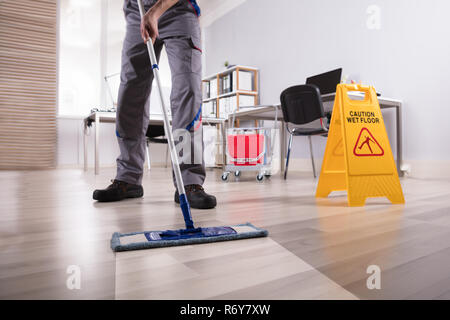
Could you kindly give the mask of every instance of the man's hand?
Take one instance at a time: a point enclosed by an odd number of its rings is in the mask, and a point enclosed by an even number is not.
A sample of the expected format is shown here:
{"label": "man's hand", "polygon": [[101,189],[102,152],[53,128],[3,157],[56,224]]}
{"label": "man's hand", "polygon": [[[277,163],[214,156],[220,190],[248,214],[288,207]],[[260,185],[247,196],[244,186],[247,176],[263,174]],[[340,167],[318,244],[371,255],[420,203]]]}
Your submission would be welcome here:
{"label": "man's hand", "polygon": [[147,12],[142,19],[140,29],[142,38],[146,43],[151,37],[152,43],[154,43],[159,34],[158,31],[158,18],[154,11],[151,9],[147,11]]}
{"label": "man's hand", "polygon": [[146,43],[151,37],[153,44],[159,35],[158,28],[158,20],[161,15],[176,3],[180,0],[159,0],[147,11],[142,19],[140,29],[142,38]]}

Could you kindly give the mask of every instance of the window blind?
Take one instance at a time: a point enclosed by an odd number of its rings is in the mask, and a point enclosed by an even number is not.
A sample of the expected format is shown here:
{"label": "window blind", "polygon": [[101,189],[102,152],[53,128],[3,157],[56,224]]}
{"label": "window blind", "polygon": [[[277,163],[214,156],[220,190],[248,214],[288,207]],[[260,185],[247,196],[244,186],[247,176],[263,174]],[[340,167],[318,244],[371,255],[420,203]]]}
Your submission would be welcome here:
{"label": "window blind", "polygon": [[56,142],[57,82],[57,0],[0,0],[0,169],[27,169],[50,168],[55,166]]}

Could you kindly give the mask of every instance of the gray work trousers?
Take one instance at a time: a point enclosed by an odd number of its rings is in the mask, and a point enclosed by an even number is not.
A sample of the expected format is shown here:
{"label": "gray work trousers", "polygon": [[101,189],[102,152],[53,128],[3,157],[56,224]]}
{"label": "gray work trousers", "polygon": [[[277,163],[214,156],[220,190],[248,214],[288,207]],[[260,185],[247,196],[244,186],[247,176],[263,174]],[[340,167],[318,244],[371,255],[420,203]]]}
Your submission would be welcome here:
{"label": "gray work trousers", "polygon": [[[179,133],[182,128],[191,138],[190,148],[188,157],[185,148],[179,152],[181,163],[182,178],[185,185],[194,184],[202,185],[205,178],[205,168],[203,156],[203,136],[201,118],[201,39],[198,19],[188,1],[180,1],[162,15],[158,22],[159,34],[154,46],[158,62],[163,45],[165,46],[171,71],[172,81],[172,89],[170,97],[172,120],[172,130]],[[136,0],[125,0],[124,10],[127,27],[122,53],[121,78],[118,99],[116,125],[116,133],[121,155],[117,159],[117,180],[140,185],[142,181],[145,157],[146,140],[146,133],[149,121],[149,97],[152,88],[153,76],[147,49],[140,35],[140,17]],[[144,0],[144,4],[146,11],[156,1]],[[178,139],[175,133],[175,143],[183,142],[183,136]]]}

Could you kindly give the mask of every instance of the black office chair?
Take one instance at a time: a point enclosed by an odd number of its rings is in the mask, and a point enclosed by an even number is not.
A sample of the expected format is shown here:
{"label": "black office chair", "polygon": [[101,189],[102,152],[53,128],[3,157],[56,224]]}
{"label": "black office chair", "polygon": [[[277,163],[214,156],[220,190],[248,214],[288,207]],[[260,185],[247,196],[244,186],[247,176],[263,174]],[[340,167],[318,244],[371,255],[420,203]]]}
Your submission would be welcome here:
{"label": "black office chair", "polygon": [[168,142],[166,138],[165,137],[164,126],[160,125],[149,125],[146,132],[146,147],[147,159],[148,169],[149,171],[151,167],[149,149],[149,144],[152,143],[163,144],[167,144],[165,161],[165,167],[167,167],[168,157]]}
{"label": "black office chair", "polygon": [[[316,135],[327,137],[328,128],[325,125],[323,119],[326,117],[323,108],[320,91],[316,85],[298,85],[287,88],[280,95],[281,106],[286,127],[290,135],[289,144],[284,175],[284,179],[286,179],[288,170],[289,160],[293,136],[307,136],[309,140],[311,158],[314,177],[316,177],[315,167],[312,147],[311,136]],[[296,127],[291,129],[289,124],[300,125],[307,124],[320,118],[321,128],[306,128]]]}

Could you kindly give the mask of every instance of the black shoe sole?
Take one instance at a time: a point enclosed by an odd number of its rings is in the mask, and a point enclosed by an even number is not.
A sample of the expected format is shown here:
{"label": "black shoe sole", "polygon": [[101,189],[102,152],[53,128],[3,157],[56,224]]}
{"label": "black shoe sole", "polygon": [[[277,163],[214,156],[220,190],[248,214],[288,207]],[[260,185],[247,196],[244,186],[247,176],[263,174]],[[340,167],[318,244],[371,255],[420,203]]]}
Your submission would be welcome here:
{"label": "black shoe sole", "polygon": [[143,189],[138,189],[140,190],[132,190],[128,191],[125,195],[101,195],[101,191],[100,193],[99,190],[94,191],[93,195],[93,199],[98,201],[99,202],[114,202],[123,200],[129,198],[139,198],[143,196]]}

